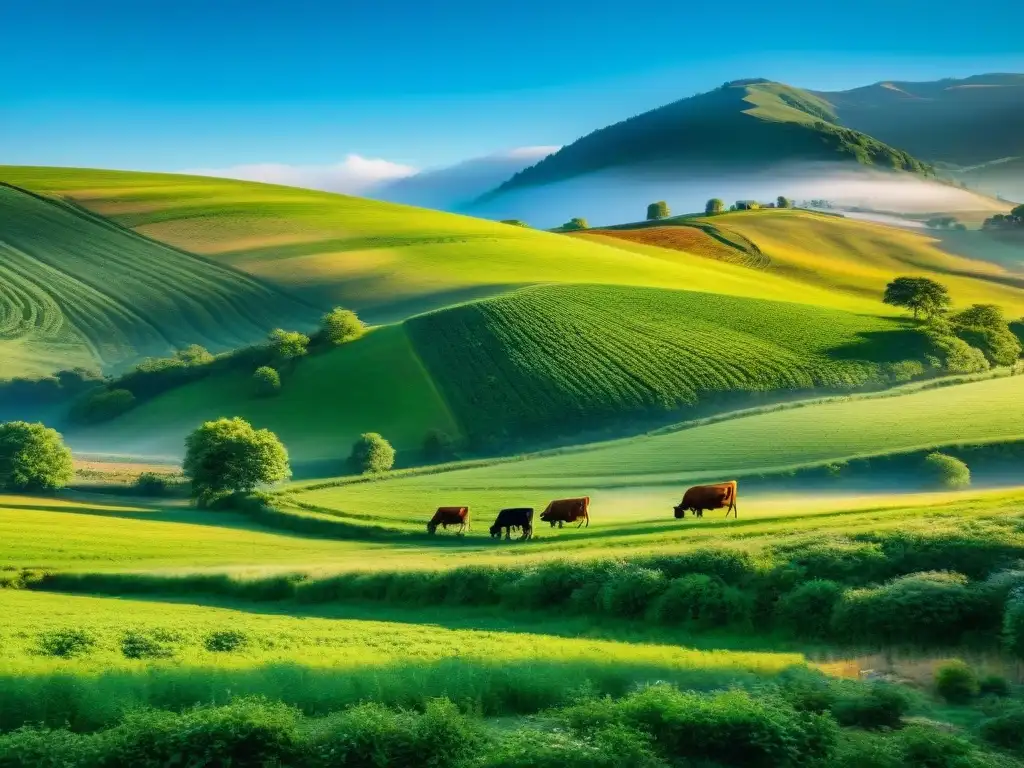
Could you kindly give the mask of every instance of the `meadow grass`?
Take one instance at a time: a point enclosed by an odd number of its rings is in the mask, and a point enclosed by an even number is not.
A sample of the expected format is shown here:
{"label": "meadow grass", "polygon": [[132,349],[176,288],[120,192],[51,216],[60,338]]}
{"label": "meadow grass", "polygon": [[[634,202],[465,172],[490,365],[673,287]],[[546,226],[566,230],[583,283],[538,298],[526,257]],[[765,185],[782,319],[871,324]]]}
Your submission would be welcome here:
{"label": "meadow grass", "polygon": [[28,376],[51,373],[60,355],[62,367],[111,368],[148,355],[161,355],[194,342],[218,351],[259,340],[275,325],[288,322],[306,326],[316,319],[316,310],[239,272],[144,239],[88,213],[5,186],[0,186],[0,283],[0,354],[5,362],[0,377]]}

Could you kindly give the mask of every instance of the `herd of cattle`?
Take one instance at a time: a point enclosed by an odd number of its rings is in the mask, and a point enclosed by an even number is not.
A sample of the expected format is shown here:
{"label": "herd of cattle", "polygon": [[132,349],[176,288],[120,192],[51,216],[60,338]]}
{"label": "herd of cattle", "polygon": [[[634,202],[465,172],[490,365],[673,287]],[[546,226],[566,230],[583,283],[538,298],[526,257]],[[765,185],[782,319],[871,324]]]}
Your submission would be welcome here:
{"label": "herd of cattle", "polygon": [[[683,519],[688,510],[696,517],[703,518],[703,511],[726,508],[726,517],[731,513],[736,516],[737,481],[730,481],[725,483],[695,486],[686,491],[680,503],[673,508],[675,518]],[[589,511],[590,497],[552,500],[540,515],[540,521],[562,528],[565,523],[577,522],[577,528],[589,525],[590,518]],[[533,530],[534,509],[530,507],[515,507],[501,510],[489,530],[491,537],[510,539],[513,530],[521,532],[520,539],[525,540],[532,538]],[[447,531],[449,526],[458,527],[459,534],[470,528],[470,512],[468,506],[447,506],[438,508],[431,520],[427,524],[427,533],[434,534],[439,526]]]}

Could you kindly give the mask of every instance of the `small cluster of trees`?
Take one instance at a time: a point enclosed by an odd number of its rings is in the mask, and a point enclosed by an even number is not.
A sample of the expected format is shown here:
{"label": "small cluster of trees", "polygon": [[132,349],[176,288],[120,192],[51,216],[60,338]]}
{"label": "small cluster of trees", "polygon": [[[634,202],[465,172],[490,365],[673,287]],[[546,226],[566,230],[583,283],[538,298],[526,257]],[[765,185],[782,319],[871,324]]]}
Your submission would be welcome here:
{"label": "small cluster of trees", "polygon": [[667,218],[670,216],[670,211],[666,201],[658,201],[648,205],[647,210],[647,220],[657,220]]}
{"label": "small cluster of trees", "polygon": [[955,217],[949,216],[943,216],[941,217],[932,217],[925,221],[925,225],[930,228],[937,229],[953,229],[961,231],[966,230],[966,225],[958,221]]}
{"label": "small cluster of trees", "polygon": [[[792,200],[784,196],[778,196],[775,202],[763,203],[752,200],[740,200],[729,206],[729,211],[735,211],[758,210],[764,208],[793,208],[794,204]],[[706,215],[714,215],[724,212],[726,208],[724,201],[718,198],[712,198],[707,201],[705,208]]]}
{"label": "small cluster of trees", "polygon": [[983,229],[991,230],[995,229],[1018,230],[1024,230],[1024,205],[1019,205],[1011,210],[1010,214],[997,214],[983,222]]}
{"label": "small cluster of trees", "polygon": [[1015,365],[1022,353],[1021,342],[1011,329],[1000,307],[990,304],[976,304],[955,314],[947,313],[952,303],[947,288],[927,277],[897,277],[887,285],[883,297],[883,303],[912,310],[915,319],[926,320],[926,332],[934,349],[933,364],[954,373],[971,373],[985,370],[992,365]]}

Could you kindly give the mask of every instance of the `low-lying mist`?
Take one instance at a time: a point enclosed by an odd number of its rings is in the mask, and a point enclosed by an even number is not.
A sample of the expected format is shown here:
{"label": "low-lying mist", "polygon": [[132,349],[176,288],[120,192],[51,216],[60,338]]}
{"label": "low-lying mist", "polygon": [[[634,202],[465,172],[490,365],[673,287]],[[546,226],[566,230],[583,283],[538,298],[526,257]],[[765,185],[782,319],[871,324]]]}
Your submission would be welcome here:
{"label": "low-lying mist", "polygon": [[717,173],[706,170],[674,173],[636,169],[603,172],[540,187],[518,189],[466,207],[461,212],[493,219],[522,219],[532,226],[542,228],[559,226],[574,217],[585,217],[591,226],[611,225],[643,219],[649,202],[665,200],[674,214],[702,211],[708,199],[719,197],[728,205],[738,200],[774,201],[780,194],[796,201],[825,199],[838,206],[860,207],[905,214],[966,211],[998,211],[1005,208],[996,201],[972,192],[907,174],[832,164],[805,164],[749,173]]}

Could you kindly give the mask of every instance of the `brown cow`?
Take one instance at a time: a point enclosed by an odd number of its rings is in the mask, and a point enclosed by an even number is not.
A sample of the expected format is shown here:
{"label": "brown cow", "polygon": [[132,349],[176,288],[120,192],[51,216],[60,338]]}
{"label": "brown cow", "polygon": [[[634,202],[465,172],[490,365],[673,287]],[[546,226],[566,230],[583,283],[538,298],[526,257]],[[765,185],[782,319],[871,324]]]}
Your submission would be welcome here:
{"label": "brown cow", "polygon": [[726,518],[732,512],[735,518],[737,514],[737,481],[730,481],[721,484],[694,486],[688,489],[679,505],[674,507],[674,512],[677,519],[684,517],[687,510],[692,511],[696,517],[702,518],[704,510],[727,508]]}
{"label": "brown cow", "polygon": [[459,525],[459,534],[469,528],[469,508],[464,506],[460,507],[456,506],[450,507],[439,507],[432,518],[427,524],[427,531],[431,534],[435,534],[438,524],[446,530],[449,525]]}
{"label": "brown cow", "polygon": [[552,528],[557,523],[558,527],[562,528],[564,523],[569,523],[579,520],[578,528],[585,524],[589,528],[589,497],[555,500],[551,502],[540,516],[540,520],[549,522]]}

